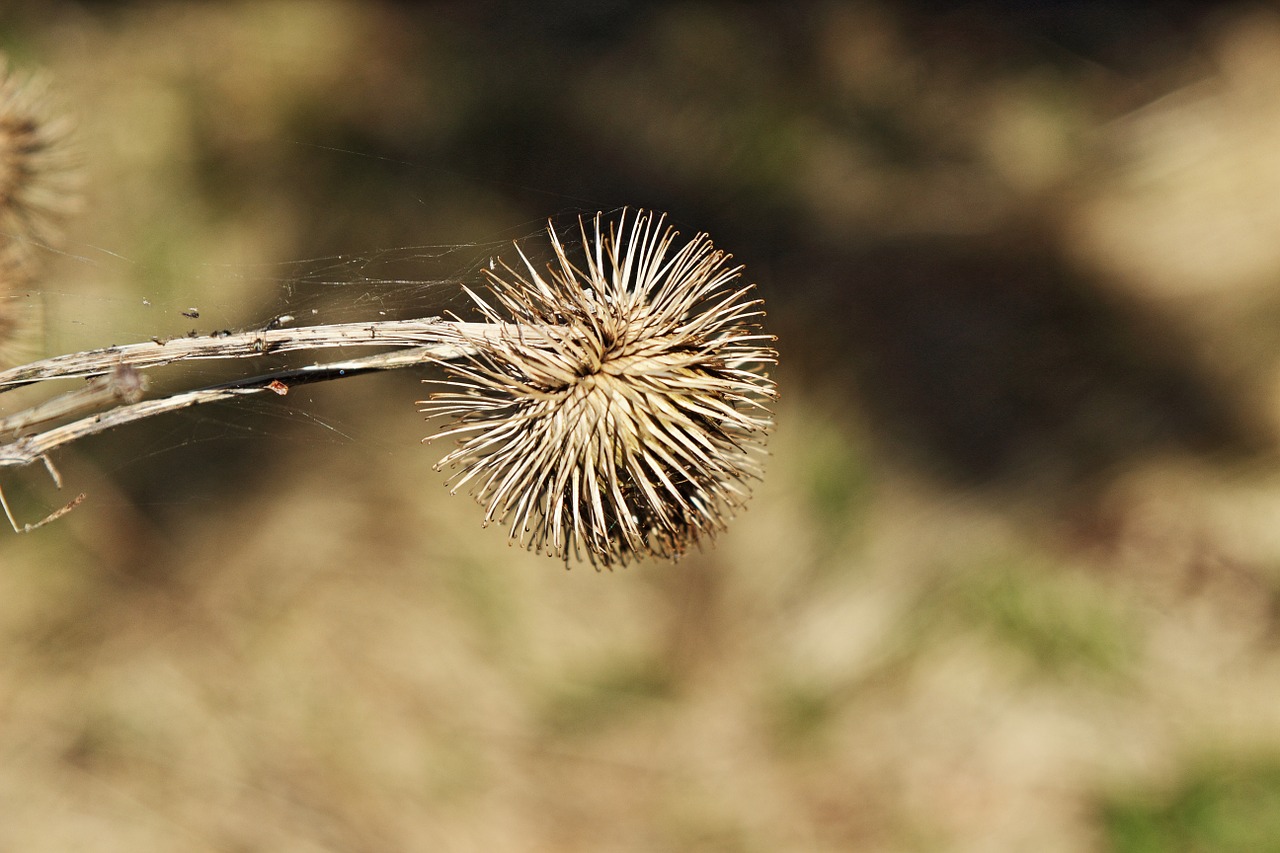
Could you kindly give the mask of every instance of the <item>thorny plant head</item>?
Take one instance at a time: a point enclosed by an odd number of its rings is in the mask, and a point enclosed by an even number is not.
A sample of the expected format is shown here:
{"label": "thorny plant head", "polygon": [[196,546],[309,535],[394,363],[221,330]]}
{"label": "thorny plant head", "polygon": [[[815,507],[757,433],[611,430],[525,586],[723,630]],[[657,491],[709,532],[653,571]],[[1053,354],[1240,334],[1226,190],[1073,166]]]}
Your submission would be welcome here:
{"label": "thorny plant head", "polygon": [[0,53],[0,235],[6,255],[20,256],[33,250],[36,244],[50,240],[57,232],[61,219],[73,210],[77,201],[76,186],[77,176],[73,154],[69,144],[71,126],[68,119],[52,115],[47,106],[44,79],[25,76],[10,69]]}
{"label": "thorny plant head", "polygon": [[48,108],[44,78],[26,76],[9,68],[6,58],[0,53],[0,356],[4,356],[15,336],[23,330],[5,297],[30,285],[37,271],[36,248],[55,239],[62,219],[74,210],[78,201],[76,160],[69,143],[71,124],[68,119],[53,115]]}
{"label": "thorny plant head", "polygon": [[[762,305],[739,280],[741,270],[702,233],[683,243],[660,215],[622,212],[619,216],[578,222],[579,239],[565,243],[548,227],[552,262],[542,270],[518,247],[520,263],[488,270],[488,295],[467,290],[485,323],[433,323],[415,339],[449,375],[442,389],[421,403],[424,414],[449,421],[436,437],[453,436],[459,444],[436,467],[454,466],[453,491],[467,487],[486,509],[485,522],[509,526],[509,538],[532,550],[609,569],[647,555],[670,559],[719,532],[749,497],[751,480],[759,478],[775,391],[764,367],[777,361],[771,337],[761,331]],[[69,125],[45,116],[42,86],[10,73],[0,54],[0,353],[12,341],[14,293],[33,280],[37,248],[55,236],[59,219],[73,207],[75,171],[66,143]],[[407,361],[393,353],[344,362],[170,395],[162,400],[131,402],[0,445],[0,467],[48,459],[48,450],[123,423],[232,395],[289,388],[274,376],[305,382],[422,362],[422,352]],[[84,373],[66,372],[67,364],[99,363],[164,364],[185,359],[264,355],[266,335],[279,329],[255,332],[250,353],[227,341],[216,352],[205,343],[169,347],[158,360],[146,344],[69,354],[6,371],[16,384]],[[341,325],[312,327],[305,339],[314,345],[389,342],[373,324],[355,333]],[[7,423],[44,424],[88,403],[77,391],[21,412]],[[80,501],[79,497],[37,525],[59,517]],[[0,504],[16,530],[20,530],[0,492]]]}
{"label": "thorny plant head", "polygon": [[459,339],[475,353],[461,362],[441,362],[450,379],[421,406],[428,417],[451,420],[434,438],[457,437],[458,445],[437,467],[458,466],[450,482],[454,492],[467,486],[486,509],[485,523],[509,525],[509,540],[565,560],[585,558],[598,568],[625,565],[639,556],[677,557],[690,546],[719,532],[750,495],[749,482],[760,477],[764,440],[773,423],[768,404],[776,396],[773,382],[761,371],[777,357],[761,327],[762,305],[739,280],[741,270],[702,233],[680,246],[664,218],[643,211],[629,218],[625,211],[605,228],[598,213],[591,226],[579,220],[580,245],[571,249],[548,227],[553,260],[543,271],[517,246],[521,263],[488,273],[489,297],[467,291],[495,333],[481,337],[459,330]]}

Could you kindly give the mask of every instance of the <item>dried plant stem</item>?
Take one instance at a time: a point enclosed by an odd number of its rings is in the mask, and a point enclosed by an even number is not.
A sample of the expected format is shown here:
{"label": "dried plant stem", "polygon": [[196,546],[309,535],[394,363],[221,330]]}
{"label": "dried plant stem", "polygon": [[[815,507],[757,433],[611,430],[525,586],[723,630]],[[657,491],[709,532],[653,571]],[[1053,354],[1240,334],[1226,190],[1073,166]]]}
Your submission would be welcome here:
{"label": "dried plant stem", "polygon": [[[289,389],[298,385],[458,358],[468,353],[467,348],[451,343],[439,343],[426,346],[412,347],[366,357],[299,367],[169,395],[165,397],[123,405],[34,434],[23,436],[0,446],[0,468],[27,465],[46,458],[49,453],[77,440],[146,418],[202,404],[255,395],[268,391],[284,396]],[[40,421],[33,416],[49,405],[41,404],[6,420],[25,423]],[[264,354],[234,350],[223,357],[245,357]],[[75,362],[89,352],[63,357]],[[310,332],[334,327],[310,327],[298,330]],[[112,398],[109,391],[100,399],[122,399],[118,393]],[[211,355],[189,355],[185,358],[215,358]],[[116,347],[115,351],[130,351],[133,347]],[[102,389],[95,388],[95,394],[103,394]]]}
{"label": "dried plant stem", "polygon": [[[358,358],[299,367],[138,402],[147,385],[134,366],[117,364],[109,372],[94,377],[90,383],[0,421],[0,436],[115,402],[127,403],[44,431],[20,437],[0,447],[0,468],[21,467],[41,460],[59,489],[62,481],[48,454],[75,441],[139,420],[201,404],[270,392],[283,396],[294,386],[459,358],[471,353],[468,348],[451,343],[429,344]],[[0,488],[0,507],[15,533],[28,533],[66,515],[85,499],[83,492],[39,521],[20,525]],[[87,364],[102,356],[91,353],[79,353],[42,363],[65,361],[64,365]],[[232,349],[226,357],[246,357],[264,355],[266,351],[248,352]],[[43,379],[80,375],[58,371],[56,366]],[[136,347],[115,347],[94,352],[137,352]],[[218,356],[203,354],[184,358],[213,358]],[[21,384],[43,381],[28,377]],[[13,383],[0,391],[18,386]],[[468,324],[442,324],[447,327]],[[310,332],[326,327],[311,327]],[[45,374],[43,367],[34,372]],[[29,372],[24,367],[15,372]]]}
{"label": "dried plant stem", "polygon": [[146,387],[145,378],[133,367],[118,364],[111,372],[94,377],[80,387],[52,398],[23,411],[0,419],[0,435],[14,435],[26,432],[43,424],[60,420],[85,412],[99,410],[115,403],[133,403],[141,399]]}
{"label": "dried plant stem", "polygon": [[359,346],[414,347],[438,344],[445,339],[493,340],[502,330],[492,324],[449,321],[433,318],[321,325],[292,328],[266,328],[254,331],[148,341],[61,355],[0,372],[0,391],[51,379],[94,376],[108,373],[120,364],[140,369],[165,365],[180,361],[255,357],[301,350]]}
{"label": "dried plant stem", "polygon": [[[321,326],[293,329],[289,339],[267,332],[235,334],[217,340],[182,338],[182,353],[166,348],[164,360],[158,360],[152,343],[68,354],[5,372],[1,390],[44,380],[100,374],[107,364],[116,365],[92,383],[92,395],[74,391],[6,418],[0,424],[20,424],[24,428],[53,419],[48,409],[65,416],[97,406],[69,407],[80,397],[85,402],[129,401],[124,405],[0,445],[0,467],[22,466],[46,458],[49,453],[91,435],[168,412],[268,391],[284,396],[294,386],[454,359],[470,354],[470,347],[438,342],[425,346],[413,346],[366,357],[303,366],[138,402],[142,384],[135,365],[154,366],[187,359],[239,359],[306,347],[384,345],[416,339],[439,338],[444,329],[466,328],[466,334],[493,333],[485,324],[455,323],[435,319]],[[275,338],[269,347],[254,346],[266,335]],[[127,394],[117,387],[124,382]]]}

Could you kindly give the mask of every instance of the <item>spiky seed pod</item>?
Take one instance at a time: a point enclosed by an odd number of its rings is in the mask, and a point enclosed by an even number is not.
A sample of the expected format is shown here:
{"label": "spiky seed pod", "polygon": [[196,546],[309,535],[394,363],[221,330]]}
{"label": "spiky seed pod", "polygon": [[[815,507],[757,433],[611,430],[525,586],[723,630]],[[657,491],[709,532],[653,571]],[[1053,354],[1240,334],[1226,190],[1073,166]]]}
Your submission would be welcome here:
{"label": "spiky seed pod", "polygon": [[458,446],[436,466],[458,466],[450,481],[453,492],[468,486],[486,510],[485,521],[509,525],[509,538],[531,550],[608,569],[646,555],[674,558],[702,539],[713,537],[749,497],[749,481],[760,478],[764,440],[773,423],[768,403],[775,398],[774,383],[761,371],[776,360],[770,336],[761,332],[762,303],[737,281],[742,271],[702,233],[680,247],[662,215],[623,213],[603,231],[600,213],[591,227],[579,220],[580,245],[570,250],[548,226],[553,261],[540,271],[520,247],[518,269],[504,263],[488,275],[488,298],[467,289],[491,332],[482,336],[459,327],[457,338],[475,354],[460,362],[441,362],[451,379],[421,404],[428,417],[451,420],[434,438],[458,437]]}
{"label": "spiky seed pod", "polygon": [[0,239],[6,243],[6,251],[29,252],[33,243],[46,241],[56,235],[60,220],[74,209],[78,201],[75,157],[69,145],[71,126],[70,120],[52,114],[47,105],[47,84],[42,77],[29,77],[13,71],[0,54]]}
{"label": "spiky seed pod", "polygon": [[31,284],[37,272],[36,248],[55,239],[62,219],[78,205],[76,157],[70,145],[71,123],[67,118],[54,115],[47,107],[47,84],[43,78],[26,76],[10,69],[4,56],[0,53],[0,358],[16,357],[17,353],[7,353],[23,333],[34,333],[32,317],[20,317],[13,307],[23,303],[11,296]]}

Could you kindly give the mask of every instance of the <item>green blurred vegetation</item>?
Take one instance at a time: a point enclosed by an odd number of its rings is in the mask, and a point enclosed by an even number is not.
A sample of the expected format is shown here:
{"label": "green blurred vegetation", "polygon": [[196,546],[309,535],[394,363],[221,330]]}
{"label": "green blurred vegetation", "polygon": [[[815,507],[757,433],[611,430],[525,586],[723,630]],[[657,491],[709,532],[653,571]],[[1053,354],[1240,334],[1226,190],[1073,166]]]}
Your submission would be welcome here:
{"label": "green blurred vegetation", "polygon": [[1053,570],[1037,569],[996,559],[963,572],[949,593],[956,598],[946,608],[992,634],[994,639],[1025,654],[1038,672],[1054,676],[1065,671],[1113,673],[1134,662],[1134,641],[1120,611],[1105,588]]}
{"label": "green blurred vegetation", "polygon": [[1236,765],[1202,768],[1180,782],[1176,789],[1158,795],[1132,796],[1111,800],[1102,809],[1109,849],[1122,853],[1220,851],[1224,853],[1280,850],[1280,765],[1250,760]]}

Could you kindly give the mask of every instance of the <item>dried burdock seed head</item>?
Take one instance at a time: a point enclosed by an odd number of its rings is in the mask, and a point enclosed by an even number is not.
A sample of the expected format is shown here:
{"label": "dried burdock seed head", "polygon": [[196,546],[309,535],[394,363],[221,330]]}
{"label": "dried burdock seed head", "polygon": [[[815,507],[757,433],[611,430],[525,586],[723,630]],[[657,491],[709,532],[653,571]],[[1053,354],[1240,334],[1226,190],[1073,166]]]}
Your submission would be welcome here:
{"label": "dried burdock seed head", "polygon": [[48,241],[57,234],[61,220],[76,207],[78,200],[75,157],[69,145],[71,126],[70,120],[52,114],[47,104],[47,85],[43,78],[26,76],[12,70],[0,54],[0,239],[6,244],[6,252],[29,252],[34,244]]}
{"label": "dried burdock seed head", "polygon": [[28,286],[37,275],[36,248],[57,238],[62,219],[78,205],[76,158],[69,144],[71,124],[68,119],[54,115],[47,106],[47,86],[43,78],[27,76],[11,70],[0,53],[0,359],[17,356],[6,352],[23,333],[31,331],[32,318],[18,317],[12,295]]}
{"label": "dried burdock seed head", "polygon": [[580,245],[568,246],[548,227],[553,260],[541,271],[518,246],[520,263],[489,273],[487,297],[467,290],[489,327],[483,336],[457,325],[458,343],[474,353],[459,361],[440,362],[450,378],[421,405],[429,417],[449,420],[435,438],[456,437],[459,445],[436,467],[456,466],[452,491],[468,487],[486,511],[485,521],[508,525],[510,539],[530,549],[607,568],[647,555],[669,558],[716,534],[749,497],[749,481],[760,478],[764,440],[773,423],[768,403],[775,398],[775,386],[762,370],[777,360],[771,337],[761,331],[762,304],[740,280],[741,270],[702,233],[681,245],[661,215],[624,212],[613,220],[579,221]]}

